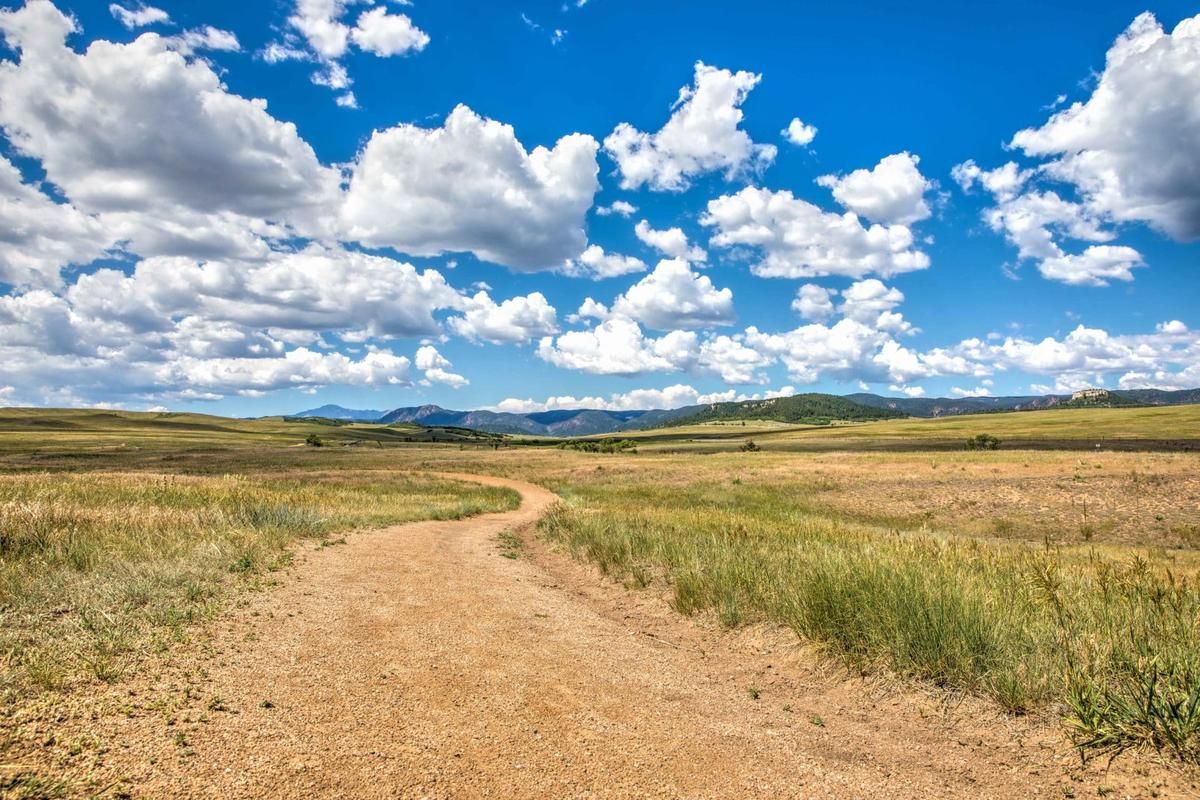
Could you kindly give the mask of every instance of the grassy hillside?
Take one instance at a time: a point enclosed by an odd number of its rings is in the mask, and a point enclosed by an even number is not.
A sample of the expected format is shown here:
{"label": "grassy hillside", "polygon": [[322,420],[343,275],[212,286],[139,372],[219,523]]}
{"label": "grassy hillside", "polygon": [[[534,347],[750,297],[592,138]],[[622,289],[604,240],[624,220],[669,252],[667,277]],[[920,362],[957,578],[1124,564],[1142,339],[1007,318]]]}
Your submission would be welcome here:
{"label": "grassy hillside", "polygon": [[903,413],[895,410],[869,407],[835,395],[814,393],[754,401],[718,403],[696,413],[663,422],[664,426],[682,426],[715,421],[739,421],[760,420],[821,425],[837,421],[853,421],[858,422],[903,417]]}
{"label": "grassy hillside", "polygon": [[635,439],[644,451],[714,452],[738,450],[748,439],[771,451],[929,451],[964,450],[967,439],[984,433],[999,438],[1001,449],[1122,449],[1156,451],[1200,451],[1200,405],[1150,407],[1054,409],[931,418],[912,418],[826,425],[807,425],[755,420],[738,421],[724,420],[624,433],[627,438]]}
{"label": "grassy hillside", "polygon": [[[985,433],[998,437],[1004,450],[1026,447],[1075,449],[1101,447],[1178,450],[1200,449],[1200,405],[1062,409],[922,419],[906,418],[843,423],[830,413],[857,414],[857,409],[845,407],[843,397],[801,396],[751,404],[718,404],[707,411],[704,419],[686,417],[649,430],[623,432],[620,437],[636,439],[639,447],[663,450],[736,450],[748,439],[772,450],[962,450],[967,438]],[[386,425],[319,418],[272,417],[247,420],[197,414],[133,412],[79,409],[0,409],[0,458],[18,459],[27,469],[103,460],[136,463],[140,454],[209,453],[251,448],[267,453],[278,448],[305,448],[306,438],[315,434],[329,450],[385,449],[427,443],[489,448],[495,445],[555,445],[563,438],[511,437],[456,427],[398,423]],[[898,413],[865,408],[868,413]],[[725,406],[736,407],[727,417]]]}
{"label": "grassy hillside", "polygon": [[1059,404],[1058,408],[1064,409],[1087,408],[1111,408],[1134,407],[1142,404],[1136,400],[1116,392],[1111,392],[1097,397],[1082,397],[1075,399],[1069,399]]}
{"label": "grassy hillside", "polygon": [[914,447],[944,443],[954,444],[984,432],[1001,438],[1002,446],[1017,447],[1022,445],[1049,446],[1059,443],[1087,442],[1116,444],[1140,442],[1200,446],[1200,405],[1149,407],[1054,409],[926,419],[906,419],[805,431],[786,431],[774,435],[777,440],[822,442],[850,447],[880,445],[906,445]]}
{"label": "grassy hillside", "polygon": [[16,452],[98,454],[116,449],[132,447],[159,450],[177,450],[280,445],[303,445],[314,434],[325,445],[373,446],[415,442],[442,442],[488,444],[503,437],[466,429],[405,423],[382,425],[324,418],[274,417],[238,419],[191,413],[117,411],[90,409],[57,409],[9,408],[0,410],[0,454]]}

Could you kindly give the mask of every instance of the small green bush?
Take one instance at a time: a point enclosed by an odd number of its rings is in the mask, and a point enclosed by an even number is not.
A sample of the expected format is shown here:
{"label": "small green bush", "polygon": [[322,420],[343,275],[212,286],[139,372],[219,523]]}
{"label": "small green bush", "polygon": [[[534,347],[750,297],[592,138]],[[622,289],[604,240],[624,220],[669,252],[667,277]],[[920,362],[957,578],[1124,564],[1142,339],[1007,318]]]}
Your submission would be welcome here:
{"label": "small green bush", "polygon": [[996,437],[989,434],[983,433],[967,439],[967,449],[972,450],[998,450],[1001,441]]}
{"label": "small green bush", "polygon": [[321,447],[325,445],[323,441],[315,432],[308,435],[305,441],[306,444],[313,447]]}
{"label": "small green bush", "polygon": [[573,450],[592,453],[620,453],[624,452],[637,454],[636,442],[630,440],[603,439],[599,440],[576,440],[564,442],[558,445],[559,449]]}

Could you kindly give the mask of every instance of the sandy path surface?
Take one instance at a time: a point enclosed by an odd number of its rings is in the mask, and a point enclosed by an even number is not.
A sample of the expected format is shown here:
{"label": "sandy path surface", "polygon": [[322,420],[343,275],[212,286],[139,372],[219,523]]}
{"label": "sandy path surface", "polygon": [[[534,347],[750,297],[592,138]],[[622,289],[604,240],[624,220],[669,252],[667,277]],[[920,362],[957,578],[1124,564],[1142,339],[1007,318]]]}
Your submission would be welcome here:
{"label": "sandy path surface", "polygon": [[[813,659],[770,630],[727,635],[674,615],[654,592],[630,592],[536,543],[527,530],[556,498],[542,487],[480,475],[470,480],[515,488],[524,498],[519,510],[458,521],[417,523],[350,536],[348,544],[309,552],[283,586],[255,596],[224,620],[211,649],[191,665],[190,702],[168,714],[140,704],[165,687],[127,688],[137,712],[105,715],[89,724],[113,744],[99,770],[113,789],[137,797],[549,798],[602,797],[851,798],[1189,796],[1195,789],[1183,778],[1134,761],[1106,772],[1083,771],[1058,732],[1000,716],[969,700],[947,713],[935,695],[893,690],[843,675],[819,672]],[[519,559],[501,557],[497,534],[524,527],[527,547]]]}

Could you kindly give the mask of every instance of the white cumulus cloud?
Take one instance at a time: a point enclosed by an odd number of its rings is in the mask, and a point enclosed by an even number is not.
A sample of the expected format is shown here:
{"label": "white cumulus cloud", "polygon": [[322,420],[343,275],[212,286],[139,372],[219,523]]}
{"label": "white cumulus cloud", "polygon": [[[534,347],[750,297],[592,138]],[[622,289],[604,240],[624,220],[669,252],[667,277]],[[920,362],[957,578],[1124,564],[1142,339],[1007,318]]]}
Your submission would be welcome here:
{"label": "white cumulus cloud", "polygon": [[169,15],[165,10],[151,6],[140,5],[134,8],[127,8],[117,3],[113,3],[108,6],[111,14],[125,27],[131,30],[137,28],[171,21]]}
{"label": "white cumulus cloud", "polygon": [[723,171],[727,178],[764,168],[774,160],[777,149],[772,145],[754,143],[746,132],[738,128],[744,116],[740,106],[761,79],[760,75],[744,71],[733,72],[696,62],[694,85],[681,89],[668,122],[657,133],[646,133],[623,121],[604,141],[605,150],[618,165],[622,188],[635,189],[645,185],[657,191],[681,191],[688,188],[693,178],[708,172]]}
{"label": "white cumulus cloud", "polygon": [[431,345],[424,345],[417,350],[415,358],[416,367],[424,372],[424,382],[444,384],[456,389],[469,384],[468,380],[464,376],[449,371],[453,364]]}
{"label": "white cumulus cloud", "polygon": [[686,261],[678,259],[666,259],[659,262],[653,271],[613,301],[612,312],[637,320],[648,327],[660,330],[671,330],[679,328],[704,328],[731,324],[735,318],[732,291],[728,288],[717,289],[708,276],[695,273]]}
{"label": "white cumulus cloud", "polygon": [[229,93],[210,65],[175,50],[170,39],[146,32],[129,45],[97,41],[80,55],[65,45],[65,37],[75,30],[75,23],[46,0],[35,0],[19,10],[0,12],[0,29],[9,45],[20,52],[19,62],[0,62],[0,125],[19,154],[40,160],[48,178],[82,213],[136,213],[140,220],[196,220],[197,215],[226,215],[284,223],[303,235],[316,233],[338,197],[338,172],[323,166],[292,124],[281,122],[267,114],[265,101],[246,99]]}
{"label": "white cumulus cloud", "polygon": [[912,231],[905,225],[874,225],[864,227],[855,213],[828,213],[786,191],[775,192],[754,187],[747,187],[736,194],[722,196],[709,201],[700,223],[716,229],[712,244],[725,247],[742,245],[761,249],[765,258],[752,266],[753,273],[765,277],[806,278],[834,275],[858,278],[874,273],[885,277],[929,267],[930,261],[925,253],[915,248]]}
{"label": "white cumulus cloud", "polygon": [[358,47],[365,51],[383,57],[405,54],[410,51],[420,51],[430,42],[429,36],[414,25],[407,15],[389,13],[385,7],[380,6],[364,12],[358,17],[355,27],[350,34],[351,38]]}
{"label": "white cumulus cloud", "polygon": [[793,118],[787,127],[781,133],[788,141],[797,146],[806,147],[813,141],[818,131],[815,126],[803,123],[799,118]]}
{"label": "white cumulus cloud", "polygon": [[621,200],[617,200],[606,206],[598,206],[595,210],[597,215],[602,216],[617,215],[626,218],[637,212],[637,207],[627,201]]}
{"label": "white cumulus cloud", "polygon": [[452,330],[467,339],[495,344],[514,343],[523,343],[558,331],[556,310],[539,291],[505,300],[498,304],[484,291],[480,291],[466,301],[464,312],[461,317],[452,317],[447,322]]}
{"label": "white cumulus cloud", "polygon": [[[338,97],[338,105],[357,107],[352,92],[346,91],[353,82],[341,60],[346,55],[352,44],[361,50],[383,58],[423,51],[430,41],[429,36],[414,24],[406,14],[392,13],[383,5],[367,9],[359,13],[353,27],[344,20],[352,6],[360,4],[357,0],[295,0],[294,12],[288,17],[288,29],[282,40],[269,43],[260,54],[268,64],[297,59],[315,61],[320,67],[311,75],[314,83],[342,92]],[[374,0],[366,0],[365,4],[371,5]]]}
{"label": "white cumulus cloud", "polygon": [[523,270],[554,269],[581,253],[587,244],[583,221],[598,188],[595,139],[581,134],[565,135],[551,149],[539,146],[527,152],[509,125],[482,117],[461,104],[452,111],[441,128],[428,129],[406,124],[375,132],[355,161],[342,214],[343,235],[372,246],[389,246],[413,255],[431,256],[447,252],[472,252],[479,258]]}
{"label": "white cumulus cloud", "polygon": [[640,241],[670,257],[699,263],[707,260],[707,254],[701,247],[689,244],[688,238],[681,228],[675,227],[660,230],[652,228],[646,220],[640,220],[635,227],[635,234]]}
{"label": "white cumulus cloud", "polygon": [[830,189],[835,199],[842,206],[874,222],[890,225],[909,225],[929,217],[932,213],[923,195],[935,185],[923,176],[918,169],[919,157],[905,152],[886,156],[872,170],[858,169],[844,176],[824,175],[817,179],[817,183]]}
{"label": "white cumulus cloud", "polygon": [[808,283],[801,286],[797,291],[797,296],[792,303],[792,307],[802,318],[815,321],[826,320],[834,314],[834,307],[832,298],[837,292],[815,284]]}
{"label": "white cumulus cloud", "polygon": [[1200,237],[1200,136],[1200,105],[1194,99],[1200,95],[1200,15],[1182,20],[1169,35],[1149,12],[1139,15],[1108,50],[1106,64],[1090,97],[1057,112],[1041,127],[1022,130],[1013,137],[1012,145],[1030,156],[1050,158],[1043,168],[1051,176],[1076,187],[1090,212],[1120,222],[1144,222],[1174,238],[1187,241]]}
{"label": "white cumulus cloud", "polygon": [[577,277],[586,277],[596,280],[620,276],[631,273],[645,271],[647,267],[645,262],[635,257],[606,252],[600,245],[591,244],[576,258],[566,263],[562,270],[565,274]]}

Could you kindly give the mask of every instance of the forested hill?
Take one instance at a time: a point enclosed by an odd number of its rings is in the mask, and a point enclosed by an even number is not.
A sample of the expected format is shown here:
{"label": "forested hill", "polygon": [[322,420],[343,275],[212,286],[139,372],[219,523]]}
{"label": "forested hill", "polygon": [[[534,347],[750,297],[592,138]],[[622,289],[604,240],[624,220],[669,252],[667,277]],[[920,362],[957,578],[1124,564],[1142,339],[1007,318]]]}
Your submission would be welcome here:
{"label": "forested hill", "polygon": [[849,421],[858,422],[905,417],[904,413],[898,410],[871,407],[834,395],[819,393],[808,393],[771,399],[718,403],[703,407],[691,414],[675,418],[663,423],[662,426],[675,426],[718,421],[767,420],[791,423],[826,424],[836,421]]}

